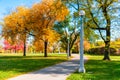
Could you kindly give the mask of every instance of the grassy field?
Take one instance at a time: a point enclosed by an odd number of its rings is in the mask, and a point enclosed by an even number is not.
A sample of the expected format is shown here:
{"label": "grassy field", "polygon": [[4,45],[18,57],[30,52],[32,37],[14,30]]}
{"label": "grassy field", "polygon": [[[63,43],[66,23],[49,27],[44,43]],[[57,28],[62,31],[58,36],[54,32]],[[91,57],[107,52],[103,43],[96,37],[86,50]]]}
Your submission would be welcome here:
{"label": "grassy field", "polygon": [[0,54],[0,80],[6,80],[8,78],[16,76],[22,74],[32,71],[36,70],[49,66],[54,65],[54,64],[62,62],[67,60],[66,55],[64,54],[51,54],[47,55],[50,57],[45,58],[44,59],[43,54],[27,54],[27,56],[25,57],[22,56],[22,54]]}
{"label": "grassy field", "polygon": [[102,60],[103,56],[88,56],[89,59],[85,65],[86,71],[85,75],[84,73],[80,73],[76,72],[71,75],[66,79],[68,80],[120,80],[120,56],[111,56],[112,61],[111,59],[111,61],[104,61]]}

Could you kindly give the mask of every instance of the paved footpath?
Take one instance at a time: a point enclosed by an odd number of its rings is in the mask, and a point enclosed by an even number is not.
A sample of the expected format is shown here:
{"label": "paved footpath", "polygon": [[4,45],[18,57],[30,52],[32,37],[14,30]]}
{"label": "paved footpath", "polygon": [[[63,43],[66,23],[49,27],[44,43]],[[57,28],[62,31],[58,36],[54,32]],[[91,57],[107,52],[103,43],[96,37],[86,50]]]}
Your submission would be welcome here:
{"label": "paved footpath", "polygon": [[9,80],[66,80],[66,79],[69,75],[77,70],[79,66],[79,55],[75,54],[71,55],[74,57],[70,60],[59,64],[57,64],[53,66],[48,67],[43,69],[37,70],[39,71],[32,72],[22,75],[20,75],[20,76],[8,79]]}

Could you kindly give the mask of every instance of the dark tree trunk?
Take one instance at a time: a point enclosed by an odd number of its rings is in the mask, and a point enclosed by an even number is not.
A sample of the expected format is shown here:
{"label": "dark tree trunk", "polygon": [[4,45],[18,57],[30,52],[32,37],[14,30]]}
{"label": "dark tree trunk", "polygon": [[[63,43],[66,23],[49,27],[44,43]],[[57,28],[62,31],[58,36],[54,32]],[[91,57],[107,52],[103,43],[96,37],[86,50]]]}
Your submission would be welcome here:
{"label": "dark tree trunk", "polygon": [[[110,56],[109,58],[110,52],[110,44],[111,34],[110,36],[111,32],[110,33],[111,20],[109,14],[108,14],[106,5],[103,5],[105,6],[101,9],[103,9],[103,13],[107,23],[106,28],[106,40],[104,40],[105,44],[105,51],[103,60],[110,60]],[[107,1],[106,0],[106,2],[107,2]]]}
{"label": "dark tree trunk", "polygon": [[71,53],[70,50],[71,52],[70,41],[69,39],[67,45],[67,50],[66,51],[68,55],[68,57],[71,57]]}
{"label": "dark tree trunk", "polygon": [[44,57],[47,57],[47,49],[48,41],[45,41],[44,44]]}
{"label": "dark tree trunk", "polygon": [[110,56],[109,58],[110,52],[110,42],[105,42],[105,51],[103,60],[110,60]]}
{"label": "dark tree trunk", "polygon": [[77,40],[78,34],[75,34],[75,35],[74,39],[70,40],[69,45],[69,56],[71,56],[71,50],[76,40]]}
{"label": "dark tree trunk", "polygon": [[26,42],[24,40],[24,45],[23,52],[23,56],[26,56]]}
{"label": "dark tree trunk", "polygon": [[15,47],[15,54],[17,52],[16,48],[16,44]]}
{"label": "dark tree trunk", "polygon": [[69,55],[71,58],[71,48],[69,48]]}

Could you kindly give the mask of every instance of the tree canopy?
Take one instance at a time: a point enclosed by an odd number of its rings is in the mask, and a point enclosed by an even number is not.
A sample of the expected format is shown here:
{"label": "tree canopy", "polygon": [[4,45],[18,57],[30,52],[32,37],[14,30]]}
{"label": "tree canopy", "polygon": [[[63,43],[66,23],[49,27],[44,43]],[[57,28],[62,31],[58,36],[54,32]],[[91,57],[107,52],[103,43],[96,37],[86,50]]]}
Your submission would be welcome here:
{"label": "tree canopy", "polygon": [[113,12],[115,12],[118,8],[118,7],[114,5],[117,5],[118,1],[119,0],[65,0],[69,6],[70,7],[73,9],[74,9],[74,13],[76,13],[76,17],[80,17],[79,16],[78,14],[80,10],[84,10],[86,12],[85,19],[86,17],[85,21],[85,25],[87,29],[88,28],[95,30],[98,30],[99,34],[100,32],[100,37],[101,37],[105,44],[105,51],[104,58],[102,59],[106,60],[110,60],[109,56],[110,52],[109,48],[110,46],[111,34],[110,30],[111,32],[111,27],[112,21],[115,16],[114,14],[113,16]]}

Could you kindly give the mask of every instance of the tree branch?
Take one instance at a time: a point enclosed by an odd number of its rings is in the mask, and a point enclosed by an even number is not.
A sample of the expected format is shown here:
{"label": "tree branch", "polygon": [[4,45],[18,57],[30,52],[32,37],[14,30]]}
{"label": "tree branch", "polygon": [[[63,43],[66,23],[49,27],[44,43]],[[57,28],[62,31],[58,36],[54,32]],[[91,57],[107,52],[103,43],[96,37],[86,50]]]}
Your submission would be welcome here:
{"label": "tree branch", "polygon": [[[100,27],[95,20],[92,12],[90,9],[90,5],[88,0],[87,1],[89,7],[88,8],[88,9],[90,13],[92,20],[95,24],[97,27],[97,28],[101,28]],[[100,29],[98,29],[99,32],[102,39],[105,41],[104,37],[103,37]]]}
{"label": "tree branch", "polygon": [[96,28],[90,27],[91,29],[102,30],[106,30],[106,28]]}

